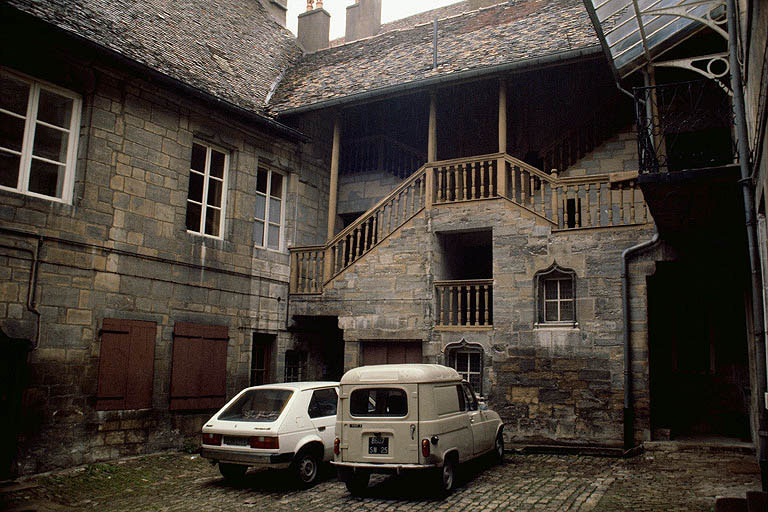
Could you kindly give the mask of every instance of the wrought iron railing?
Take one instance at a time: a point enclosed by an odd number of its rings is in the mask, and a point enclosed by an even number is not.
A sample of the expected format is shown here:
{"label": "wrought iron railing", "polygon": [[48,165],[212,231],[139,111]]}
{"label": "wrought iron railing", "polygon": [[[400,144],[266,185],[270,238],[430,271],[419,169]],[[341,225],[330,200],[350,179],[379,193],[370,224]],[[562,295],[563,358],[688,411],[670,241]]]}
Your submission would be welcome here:
{"label": "wrought iron railing", "polygon": [[639,173],[672,172],[688,169],[715,167],[733,163],[736,159],[736,146],[732,131],[734,117],[730,97],[715,80],[698,80],[650,87],[639,87],[634,89],[638,139]]}

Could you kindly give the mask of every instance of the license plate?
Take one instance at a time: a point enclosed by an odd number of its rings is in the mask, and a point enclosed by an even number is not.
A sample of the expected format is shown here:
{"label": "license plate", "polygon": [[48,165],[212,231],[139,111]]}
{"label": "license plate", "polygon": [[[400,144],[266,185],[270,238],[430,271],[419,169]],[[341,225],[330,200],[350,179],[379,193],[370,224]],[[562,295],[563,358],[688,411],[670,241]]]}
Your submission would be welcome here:
{"label": "license plate", "polygon": [[373,436],[369,438],[369,447],[368,454],[384,455],[388,454],[389,442],[389,438],[377,436]]}
{"label": "license plate", "polygon": [[250,441],[249,437],[233,436],[224,436],[223,441],[225,445],[234,446],[250,446]]}

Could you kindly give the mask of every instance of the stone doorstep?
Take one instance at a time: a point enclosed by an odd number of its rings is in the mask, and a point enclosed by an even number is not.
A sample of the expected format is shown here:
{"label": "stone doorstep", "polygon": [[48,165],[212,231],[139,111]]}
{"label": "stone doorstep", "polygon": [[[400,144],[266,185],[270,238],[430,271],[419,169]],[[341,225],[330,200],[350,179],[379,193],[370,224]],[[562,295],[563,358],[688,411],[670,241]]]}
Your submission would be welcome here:
{"label": "stone doorstep", "polygon": [[755,455],[755,448],[752,443],[729,439],[716,439],[655,441],[647,441],[643,442],[644,450],[648,452],[680,452],[693,451],[719,453],[738,453],[750,455]]}
{"label": "stone doorstep", "polygon": [[619,447],[600,446],[558,445],[520,444],[518,443],[505,443],[505,452],[523,455],[532,454],[553,454],[576,455],[602,456],[613,457],[622,457],[625,451]]}

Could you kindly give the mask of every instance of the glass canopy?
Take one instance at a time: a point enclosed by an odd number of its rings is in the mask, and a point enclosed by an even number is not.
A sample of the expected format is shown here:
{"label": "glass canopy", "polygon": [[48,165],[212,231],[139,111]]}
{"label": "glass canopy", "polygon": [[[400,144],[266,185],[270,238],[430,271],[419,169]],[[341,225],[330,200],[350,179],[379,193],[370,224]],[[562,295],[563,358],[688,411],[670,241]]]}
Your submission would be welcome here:
{"label": "glass canopy", "polygon": [[586,6],[605,51],[609,56],[618,77],[622,79],[637,69],[650,63],[660,55],[695,32],[704,28],[703,21],[711,26],[725,18],[725,3],[721,0],[583,0]]}

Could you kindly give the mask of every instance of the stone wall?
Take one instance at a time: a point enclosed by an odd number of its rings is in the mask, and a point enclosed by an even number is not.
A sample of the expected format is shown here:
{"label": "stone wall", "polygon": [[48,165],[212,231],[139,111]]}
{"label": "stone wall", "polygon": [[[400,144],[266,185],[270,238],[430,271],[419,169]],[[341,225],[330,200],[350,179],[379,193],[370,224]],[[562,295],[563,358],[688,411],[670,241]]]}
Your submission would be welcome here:
{"label": "stone wall", "polygon": [[[653,225],[554,231],[548,221],[503,199],[436,206],[421,213],[328,284],[322,297],[293,297],[289,314],[337,315],[347,343],[347,368],[360,365],[358,341],[422,339],[425,362],[447,363],[445,346],[463,341],[482,347],[485,356],[484,389],[492,406],[502,415],[508,440],[516,442],[621,445],[624,382],[621,289],[621,251],[653,236]],[[493,328],[436,327],[433,275],[439,275],[440,249],[436,235],[491,229],[493,254]],[[534,279],[536,272],[547,269],[554,263],[576,272],[576,327],[538,326]],[[646,316],[638,305],[633,326],[637,331],[636,402],[647,401],[647,341]],[[631,289],[635,301],[644,301],[644,279],[638,279]]]}
{"label": "stone wall", "polygon": [[637,148],[637,130],[632,126],[610,137],[567,169],[563,176],[578,176],[630,171],[637,171],[639,167]]}
{"label": "stone wall", "polygon": [[[17,70],[59,84],[84,96],[73,204],[64,204],[0,190],[0,264],[0,327],[11,336],[35,340],[39,325],[39,342],[28,358],[29,384],[24,396],[20,442],[19,473],[29,473],[173,447],[198,446],[200,426],[213,411],[169,412],[169,393],[174,324],[184,322],[227,326],[229,335],[227,354],[227,397],[249,384],[252,332],[277,333],[273,365],[276,376],[282,378],[284,352],[295,342],[285,329],[289,262],[287,247],[297,239],[315,241],[326,230],[317,205],[327,203],[327,193],[319,189],[317,176],[327,171],[318,158],[303,160],[297,143],[275,137],[245,119],[238,119],[104,63],[81,62],[69,55],[65,65],[51,66],[60,74],[37,75],[51,56],[39,55],[32,70],[22,67]],[[100,330],[105,317],[156,322],[152,409],[123,411],[95,411],[101,339]],[[221,240],[187,232],[185,224],[190,159],[193,140],[216,145],[230,154],[224,231]],[[271,251],[254,247],[252,223],[255,205],[256,171],[262,165],[287,176],[282,251]],[[38,249],[39,264],[34,290],[37,315],[27,307],[33,255]],[[81,88],[70,76],[90,76],[89,85]]]}

